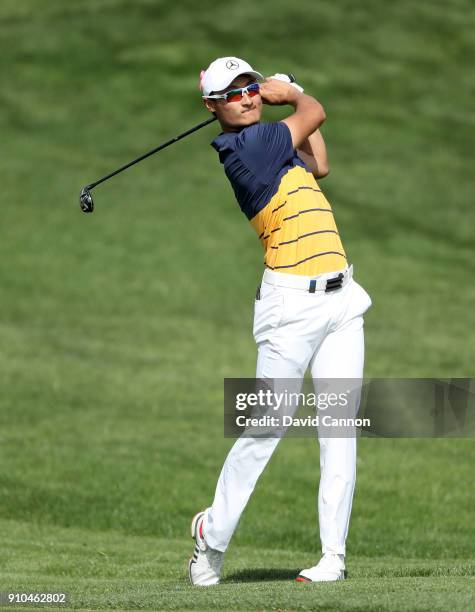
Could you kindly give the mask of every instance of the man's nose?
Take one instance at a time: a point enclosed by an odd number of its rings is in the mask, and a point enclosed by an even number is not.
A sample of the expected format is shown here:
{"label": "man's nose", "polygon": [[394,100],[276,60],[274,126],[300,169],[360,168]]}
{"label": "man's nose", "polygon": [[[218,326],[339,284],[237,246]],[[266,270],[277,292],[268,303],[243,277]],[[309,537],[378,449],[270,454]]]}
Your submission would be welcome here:
{"label": "man's nose", "polygon": [[251,103],[251,98],[248,93],[244,93],[242,99],[242,104],[246,106],[250,105],[252,102]]}

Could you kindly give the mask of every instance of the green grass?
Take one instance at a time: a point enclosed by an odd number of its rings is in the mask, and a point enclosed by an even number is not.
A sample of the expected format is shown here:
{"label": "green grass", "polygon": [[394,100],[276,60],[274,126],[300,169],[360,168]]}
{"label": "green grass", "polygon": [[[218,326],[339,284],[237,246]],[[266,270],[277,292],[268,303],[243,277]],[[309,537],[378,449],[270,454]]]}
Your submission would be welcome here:
{"label": "green grass", "polygon": [[190,548],[182,539],[126,536],[110,530],[106,534],[89,530],[35,527],[14,521],[2,521],[2,528],[8,532],[5,542],[7,562],[2,570],[3,578],[9,581],[9,589],[51,590],[69,593],[72,608],[169,609],[266,609],[283,610],[313,609],[357,611],[406,610],[447,610],[447,598],[457,592],[452,610],[468,610],[473,602],[474,562],[458,559],[421,559],[409,557],[381,556],[377,558],[357,557],[349,564],[347,582],[337,584],[303,585],[292,581],[303,563],[313,563],[312,555],[299,553],[294,549],[232,546],[221,586],[199,590],[184,583],[183,574],[187,572],[184,560]]}
{"label": "green grass", "polygon": [[[321,99],[329,115],[323,131],[329,148],[331,175],[321,183],[333,205],[346,249],[374,303],[366,318],[367,377],[471,377],[475,355],[474,328],[473,147],[475,127],[472,35],[475,17],[470,1],[397,3],[304,0],[290,5],[282,0],[236,3],[97,0],[3,0],[0,7],[1,61],[0,115],[2,176],[0,239],[0,589],[68,589],[74,608],[177,609],[467,610],[473,607],[475,542],[473,476],[475,446],[472,440],[360,440],[358,481],[348,545],[348,582],[311,587],[293,584],[294,572],[319,558],[314,494],[318,475],[318,446],[310,439],[283,440],[248,506],[228,553],[223,584],[215,589],[193,591],[187,584],[186,560],[190,553],[189,519],[211,501],[217,476],[230,442],[222,437],[223,377],[252,377],[256,361],[251,326],[254,291],[262,269],[262,255],[255,236],[239,211],[210,142],[217,130],[210,126],[95,190],[96,213],[82,216],[77,203],[80,187],[205,118],[197,89],[198,71],[217,55],[240,54],[265,73],[294,72],[307,90]],[[284,109],[271,109],[267,118],[281,118]]]}

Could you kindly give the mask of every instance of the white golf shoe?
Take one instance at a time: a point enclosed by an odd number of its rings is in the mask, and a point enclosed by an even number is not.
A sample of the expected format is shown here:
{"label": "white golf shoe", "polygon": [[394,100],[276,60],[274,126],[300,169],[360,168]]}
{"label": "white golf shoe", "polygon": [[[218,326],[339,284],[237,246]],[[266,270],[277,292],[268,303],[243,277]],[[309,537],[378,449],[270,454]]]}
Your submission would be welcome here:
{"label": "white golf shoe", "polygon": [[302,582],[322,582],[344,580],[345,578],[345,570],[344,555],[325,553],[317,565],[311,568],[302,570],[297,577],[295,581]]}
{"label": "white golf shoe", "polygon": [[203,531],[203,525],[205,512],[203,511],[198,513],[193,517],[191,525],[191,535],[195,540],[196,543],[193,556],[189,562],[189,578],[193,586],[211,586],[219,583],[221,570],[224,558],[224,553],[210,548],[206,543]]}

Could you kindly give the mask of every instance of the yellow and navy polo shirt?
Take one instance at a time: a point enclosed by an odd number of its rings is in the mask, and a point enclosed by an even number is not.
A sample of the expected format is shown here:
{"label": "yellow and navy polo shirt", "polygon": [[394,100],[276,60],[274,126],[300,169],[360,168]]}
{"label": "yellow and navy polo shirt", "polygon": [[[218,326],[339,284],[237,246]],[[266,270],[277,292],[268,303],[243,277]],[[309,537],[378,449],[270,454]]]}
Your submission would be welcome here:
{"label": "yellow and navy polo shirt", "polygon": [[278,272],[310,276],[341,270],[347,266],[346,257],[335,222],[331,207],[309,169],[293,149],[290,130],[284,122],[270,123],[256,123],[237,132],[221,133],[211,144],[217,150],[240,207],[256,231],[265,251],[264,265]]}

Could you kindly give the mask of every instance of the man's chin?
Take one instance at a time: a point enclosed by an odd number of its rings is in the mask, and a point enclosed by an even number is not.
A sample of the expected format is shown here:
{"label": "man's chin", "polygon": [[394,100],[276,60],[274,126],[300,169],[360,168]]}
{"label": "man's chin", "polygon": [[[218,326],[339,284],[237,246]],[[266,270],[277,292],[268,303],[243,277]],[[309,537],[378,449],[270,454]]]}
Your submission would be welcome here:
{"label": "man's chin", "polygon": [[241,121],[242,121],[241,125],[251,125],[260,121],[260,114],[254,111],[249,111],[242,114]]}
{"label": "man's chin", "polygon": [[254,124],[260,122],[261,115],[259,112],[249,111],[239,115],[232,123],[221,124],[227,127],[228,131],[235,131]]}

